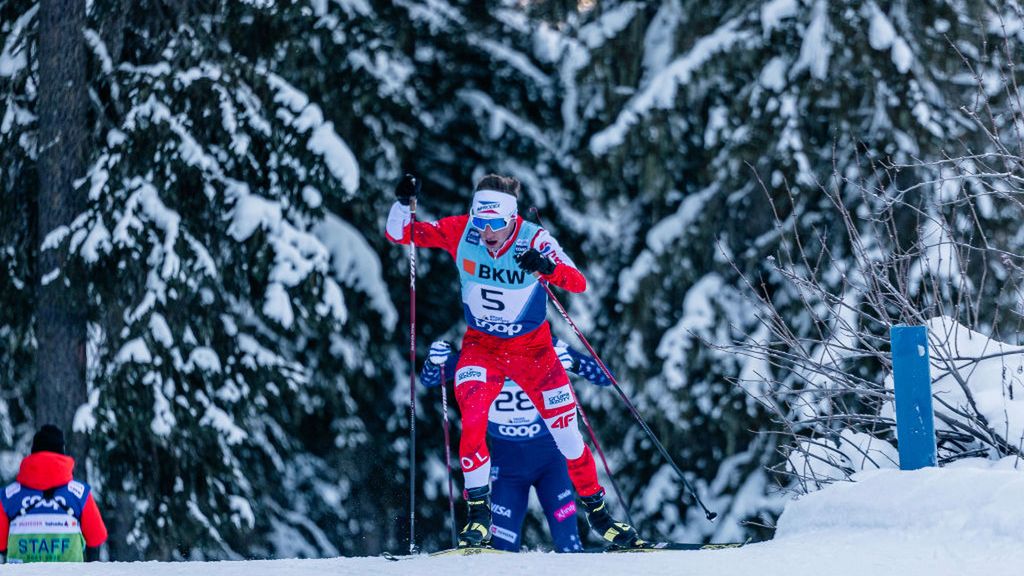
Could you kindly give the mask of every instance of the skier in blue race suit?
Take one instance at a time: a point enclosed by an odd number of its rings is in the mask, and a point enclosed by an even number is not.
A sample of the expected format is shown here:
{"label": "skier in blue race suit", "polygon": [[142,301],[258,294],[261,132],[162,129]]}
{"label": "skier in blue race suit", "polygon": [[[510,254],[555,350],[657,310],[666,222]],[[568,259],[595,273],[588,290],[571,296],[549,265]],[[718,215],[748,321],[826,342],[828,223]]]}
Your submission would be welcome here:
{"label": "skier in blue race suit", "polygon": [[[574,552],[583,549],[577,527],[575,497],[565,458],[558,449],[540,415],[524,391],[512,380],[506,378],[501,392],[491,406],[488,418],[488,435],[490,439],[493,522],[491,526],[492,544],[497,549],[518,552],[521,545],[521,530],[527,509],[530,487],[534,487],[545,514],[556,552]],[[421,383],[428,388],[440,385],[442,364],[446,380],[453,380],[459,358],[446,341],[432,343],[428,360],[420,374]],[[595,385],[608,386],[610,382],[593,359],[570,348],[562,341],[554,338],[554,347],[563,366],[568,372],[584,377]]]}

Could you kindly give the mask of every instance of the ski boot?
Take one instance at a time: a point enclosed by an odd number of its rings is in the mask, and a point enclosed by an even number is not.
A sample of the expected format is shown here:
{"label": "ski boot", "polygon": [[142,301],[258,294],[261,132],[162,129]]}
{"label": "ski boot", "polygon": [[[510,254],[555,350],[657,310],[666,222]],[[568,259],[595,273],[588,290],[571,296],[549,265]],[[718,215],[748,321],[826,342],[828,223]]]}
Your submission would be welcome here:
{"label": "ski boot", "polygon": [[468,512],[466,525],[458,535],[458,548],[477,547],[483,547],[489,544],[491,536],[490,532],[492,517],[491,513],[490,486],[484,486],[466,490]]}
{"label": "ski boot", "polygon": [[593,495],[580,498],[587,512],[587,519],[591,529],[614,547],[629,548],[637,548],[646,546],[646,542],[640,538],[636,530],[628,524],[616,521],[608,511],[604,498],[605,494],[603,489]]}

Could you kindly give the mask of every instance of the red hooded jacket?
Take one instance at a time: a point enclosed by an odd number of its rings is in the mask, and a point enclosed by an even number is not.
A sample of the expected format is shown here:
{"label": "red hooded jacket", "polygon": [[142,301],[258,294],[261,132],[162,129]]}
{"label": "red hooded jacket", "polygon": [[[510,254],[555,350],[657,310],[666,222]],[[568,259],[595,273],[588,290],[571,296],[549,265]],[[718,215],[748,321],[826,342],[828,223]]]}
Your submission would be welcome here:
{"label": "red hooded jacket", "polygon": [[[73,479],[72,472],[75,464],[73,458],[54,452],[41,451],[31,454],[22,460],[17,480],[22,485],[35,490],[45,490],[65,485]],[[80,519],[82,531],[87,547],[98,547],[106,541],[108,533],[93,496],[90,492]],[[9,534],[9,519],[1,506],[0,508],[0,553],[6,553]]]}

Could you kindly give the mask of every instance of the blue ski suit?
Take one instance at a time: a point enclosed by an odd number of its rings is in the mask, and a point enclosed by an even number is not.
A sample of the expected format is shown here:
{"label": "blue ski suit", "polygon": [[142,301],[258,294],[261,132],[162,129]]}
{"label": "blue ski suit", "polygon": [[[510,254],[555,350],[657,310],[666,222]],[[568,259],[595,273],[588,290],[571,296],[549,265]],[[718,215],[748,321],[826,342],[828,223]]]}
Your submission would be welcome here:
{"label": "blue ski suit", "polygon": [[[547,519],[555,550],[559,552],[574,552],[582,549],[576,521],[576,502],[565,459],[536,409],[524,391],[512,380],[506,378],[501,392],[491,405],[488,418],[491,457],[492,545],[497,549],[518,552],[521,546],[521,529],[527,511],[530,487],[534,487]],[[566,366],[567,372],[581,376],[598,385],[607,386],[610,382],[593,359],[570,348],[558,339],[554,339],[555,349],[563,352],[559,357],[571,359],[571,366]],[[421,383],[428,388],[440,385],[441,367],[427,360],[420,375]],[[460,355],[452,352],[444,364],[446,380],[452,380]]]}

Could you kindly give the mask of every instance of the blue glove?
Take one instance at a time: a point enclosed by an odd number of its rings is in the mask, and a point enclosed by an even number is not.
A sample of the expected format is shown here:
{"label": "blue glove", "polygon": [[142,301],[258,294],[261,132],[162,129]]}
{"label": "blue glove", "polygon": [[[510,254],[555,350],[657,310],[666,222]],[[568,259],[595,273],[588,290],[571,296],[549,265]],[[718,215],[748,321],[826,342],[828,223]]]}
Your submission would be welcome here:
{"label": "blue glove", "polygon": [[577,356],[577,363],[575,373],[585,378],[593,384],[601,386],[610,386],[612,382],[594,359],[588,356]]}
{"label": "blue glove", "polygon": [[428,357],[429,362],[439,366],[446,363],[452,350],[451,345],[446,341],[440,340],[433,342],[429,350]]}
{"label": "blue glove", "polygon": [[[451,364],[449,361],[452,349],[450,344],[445,341],[435,341],[431,346],[428,353],[428,359],[424,364],[420,374],[420,381],[423,386],[427,388],[438,387],[441,383],[441,366],[447,364]],[[449,371],[445,378],[451,379],[454,375]]]}
{"label": "blue glove", "polygon": [[568,372],[585,378],[592,383],[601,386],[610,386],[612,383],[596,361],[588,355],[583,354],[570,347],[561,339],[553,338],[554,349],[563,367]]}

